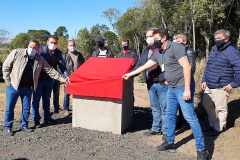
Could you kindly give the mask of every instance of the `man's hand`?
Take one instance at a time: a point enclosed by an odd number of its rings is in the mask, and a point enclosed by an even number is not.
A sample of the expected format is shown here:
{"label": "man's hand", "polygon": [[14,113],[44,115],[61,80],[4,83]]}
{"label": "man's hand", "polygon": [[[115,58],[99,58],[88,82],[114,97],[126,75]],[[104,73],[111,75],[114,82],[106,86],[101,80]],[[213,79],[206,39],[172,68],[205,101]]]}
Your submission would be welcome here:
{"label": "man's hand", "polygon": [[202,82],[201,86],[203,90],[205,90],[207,85],[206,82]]}
{"label": "man's hand", "polygon": [[233,86],[232,88],[231,84],[229,84],[225,86],[224,85],[223,89],[228,92],[232,90]]}
{"label": "man's hand", "polygon": [[130,73],[128,73],[124,75],[121,77],[125,80],[128,80],[131,76],[130,77]]}
{"label": "man's hand", "polygon": [[69,78],[66,78],[64,82],[61,83],[63,84],[70,84]]}
{"label": "man's hand", "polygon": [[165,85],[169,85],[168,81],[164,81],[164,83]]}
{"label": "man's hand", "polygon": [[6,86],[11,86],[11,83],[9,82],[5,83],[8,85]]}
{"label": "man's hand", "polygon": [[189,88],[188,90],[184,90],[183,97],[184,100],[187,101],[191,99],[191,92]]}

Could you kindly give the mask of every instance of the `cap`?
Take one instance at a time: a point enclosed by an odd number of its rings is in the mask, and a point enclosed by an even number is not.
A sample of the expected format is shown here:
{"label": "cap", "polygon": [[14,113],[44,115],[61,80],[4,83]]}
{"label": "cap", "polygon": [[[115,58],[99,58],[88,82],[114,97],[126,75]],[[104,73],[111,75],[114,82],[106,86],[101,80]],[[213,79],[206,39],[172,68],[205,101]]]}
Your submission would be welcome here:
{"label": "cap", "polygon": [[104,42],[104,39],[102,37],[98,37],[96,40],[96,42],[100,42],[98,41]]}

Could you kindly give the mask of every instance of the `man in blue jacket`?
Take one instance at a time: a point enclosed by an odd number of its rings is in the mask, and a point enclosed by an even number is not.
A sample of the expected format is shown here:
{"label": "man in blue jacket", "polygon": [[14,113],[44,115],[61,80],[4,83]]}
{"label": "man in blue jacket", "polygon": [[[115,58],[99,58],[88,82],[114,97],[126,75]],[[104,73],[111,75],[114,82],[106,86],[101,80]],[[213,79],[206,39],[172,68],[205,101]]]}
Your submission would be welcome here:
{"label": "man in blue jacket", "polygon": [[205,90],[203,97],[203,105],[208,114],[209,126],[205,131],[207,131],[207,136],[216,136],[220,134],[226,126],[226,121],[228,112],[228,108],[227,104],[228,102],[229,92],[233,88],[237,88],[240,84],[240,55],[238,50],[231,44],[230,37],[230,32],[222,29],[215,32],[214,36],[215,40],[215,44],[210,52],[209,59],[207,63],[202,81],[202,89]]}
{"label": "man in blue jacket", "polygon": [[[151,108],[152,110],[153,119],[152,126],[150,131],[144,133],[144,135],[150,136],[151,135],[156,135],[163,134],[162,140],[165,141],[166,137],[167,129],[167,118],[166,114],[167,102],[166,94],[167,95],[168,86],[164,84],[165,79],[164,76],[164,72],[162,72],[159,65],[156,65],[152,67],[143,72],[144,77],[144,81],[146,82],[148,90]],[[133,70],[135,70],[140,67],[144,65],[147,61],[151,59],[155,53],[157,53],[159,49],[154,45],[154,42],[153,33],[156,28],[149,28],[146,34],[146,41],[148,45],[149,46],[145,47],[138,62]]]}

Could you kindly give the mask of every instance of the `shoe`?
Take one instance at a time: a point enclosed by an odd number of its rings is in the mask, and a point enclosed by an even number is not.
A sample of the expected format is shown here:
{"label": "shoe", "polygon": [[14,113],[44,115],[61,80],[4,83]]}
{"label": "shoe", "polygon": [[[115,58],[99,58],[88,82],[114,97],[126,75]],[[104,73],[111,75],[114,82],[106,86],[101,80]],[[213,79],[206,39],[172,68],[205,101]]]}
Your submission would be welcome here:
{"label": "shoe", "polygon": [[163,134],[162,139],[162,140],[164,143],[168,141],[166,141],[167,134]]}
{"label": "shoe", "polygon": [[61,109],[57,109],[59,110],[54,110],[54,113],[62,113],[64,111]]}
{"label": "shoe", "polygon": [[47,118],[49,119],[44,119],[44,123],[52,124],[57,122],[53,119],[51,118]]}
{"label": "shoe", "polygon": [[34,121],[34,128],[36,129],[37,128],[41,128],[41,125],[39,120],[35,120],[37,121]]}
{"label": "shoe", "polygon": [[22,131],[30,132],[34,131],[26,126],[24,126],[20,128]]}
{"label": "shoe", "polygon": [[197,160],[210,160],[210,156],[208,151],[206,150],[202,150],[204,151],[197,150]]}
{"label": "shoe", "polygon": [[206,136],[210,137],[213,136],[218,136],[221,132],[214,129],[213,130],[206,133]]}
{"label": "shoe", "polygon": [[160,131],[156,131],[158,132],[154,131],[150,130],[150,131],[144,133],[145,136],[158,135],[162,135],[162,132]]}
{"label": "shoe", "polygon": [[64,112],[64,116],[66,117],[69,116],[69,111],[67,110],[62,111]]}
{"label": "shoe", "polygon": [[13,136],[13,132],[12,129],[6,129],[6,134],[9,136]]}
{"label": "shoe", "polygon": [[214,128],[210,126],[209,126],[206,128],[201,130],[204,132],[209,132],[214,130]]}
{"label": "shoe", "polygon": [[167,142],[164,143],[157,147],[158,151],[164,151],[173,149],[174,150],[175,149],[175,145],[174,144],[170,144]]}

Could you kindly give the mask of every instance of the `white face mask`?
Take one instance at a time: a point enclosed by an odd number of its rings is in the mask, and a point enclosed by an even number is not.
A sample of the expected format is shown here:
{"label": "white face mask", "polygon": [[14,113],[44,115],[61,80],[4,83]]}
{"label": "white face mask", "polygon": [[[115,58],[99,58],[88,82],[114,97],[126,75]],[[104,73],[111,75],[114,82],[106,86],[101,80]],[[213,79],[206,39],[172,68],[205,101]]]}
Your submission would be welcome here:
{"label": "white face mask", "polygon": [[29,48],[28,47],[27,52],[29,56],[35,56],[36,52],[35,49],[31,48]]}
{"label": "white face mask", "polygon": [[57,47],[57,45],[56,45],[52,43],[53,44],[49,44],[48,47],[49,50],[55,50]]}
{"label": "white face mask", "polygon": [[173,42],[178,42],[175,40],[173,40]]}
{"label": "white face mask", "polygon": [[152,37],[148,37],[146,40],[147,44],[149,45],[153,45],[154,43],[154,38]]}
{"label": "white face mask", "polygon": [[74,52],[76,50],[74,46],[71,46],[67,49],[71,52]]}

